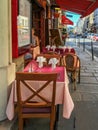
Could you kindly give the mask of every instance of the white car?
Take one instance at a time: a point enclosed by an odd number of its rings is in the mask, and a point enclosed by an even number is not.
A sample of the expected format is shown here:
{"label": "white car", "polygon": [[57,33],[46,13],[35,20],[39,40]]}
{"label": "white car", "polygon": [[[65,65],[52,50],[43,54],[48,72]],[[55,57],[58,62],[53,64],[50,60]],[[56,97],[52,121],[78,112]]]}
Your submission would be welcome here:
{"label": "white car", "polygon": [[87,35],[88,40],[89,39],[91,35],[90,34],[89,32]]}
{"label": "white car", "polygon": [[96,34],[92,33],[91,33],[89,38],[92,40],[93,40],[93,36]]}

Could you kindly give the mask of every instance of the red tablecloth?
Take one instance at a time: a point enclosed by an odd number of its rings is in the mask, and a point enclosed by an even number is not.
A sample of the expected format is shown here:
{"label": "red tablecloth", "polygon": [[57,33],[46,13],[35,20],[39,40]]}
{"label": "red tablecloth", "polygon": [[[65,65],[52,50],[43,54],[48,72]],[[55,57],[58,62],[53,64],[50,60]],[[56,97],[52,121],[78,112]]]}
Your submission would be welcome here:
{"label": "red tablecloth", "polygon": [[66,47],[62,48],[64,47],[60,48],[56,48],[54,49],[50,47],[50,49],[48,49],[45,47],[44,46],[42,52],[45,53],[46,53],[50,51],[54,51],[52,52],[57,53],[63,55],[67,53],[71,53],[75,54],[76,53],[74,48],[70,48],[68,47],[64,48]]}
{"label": "red tablecloth", "polygon": [[51,68],[53,67],[45,67],[39,68],[37,63],[35,63],[37,62],[33,60],[25,67],[24,72],[28,72],[30,70],[28,69],[32,67],[31,71],[32,70],[34,72],[43,72],[44,73],[51,72],[49,73],[56,72],[58,73],[58,76],[57,81],[61,81],[64,82],[64,76],[65,78],[64,73],[64,69],[66,68],[62,67],[57,67],[54,69]]}

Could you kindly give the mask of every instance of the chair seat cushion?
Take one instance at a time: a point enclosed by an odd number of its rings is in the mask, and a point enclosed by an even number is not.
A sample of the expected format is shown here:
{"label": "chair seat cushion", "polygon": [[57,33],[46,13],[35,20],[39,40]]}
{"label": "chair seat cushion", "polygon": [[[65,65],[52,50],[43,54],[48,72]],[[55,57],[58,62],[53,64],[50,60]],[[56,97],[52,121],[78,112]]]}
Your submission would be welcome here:
{"label": "chair seat cushion", "polygon": [[25,108],[27,107],[23,108],[23,111],[21,112],[29,114],[27,113],[36,113],[34,114],[39,113],[50,113],[51,112],[51,108],[50,107],[46,107],[36,108]]}

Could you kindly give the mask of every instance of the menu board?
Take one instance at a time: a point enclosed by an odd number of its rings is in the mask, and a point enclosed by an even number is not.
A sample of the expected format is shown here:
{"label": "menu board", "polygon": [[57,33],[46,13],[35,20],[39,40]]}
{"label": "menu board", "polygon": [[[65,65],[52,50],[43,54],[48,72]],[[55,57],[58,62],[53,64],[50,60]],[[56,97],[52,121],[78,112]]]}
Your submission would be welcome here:
{"label": "menu board", "polygon": [[18,8],[19,11],[17,19],[17,23],[18,35],[18,47],[20,47],[30,44],[30,2],[27,0],[20,0],[17,2],[19,2],[18,6],[19,4],[19,10]]}

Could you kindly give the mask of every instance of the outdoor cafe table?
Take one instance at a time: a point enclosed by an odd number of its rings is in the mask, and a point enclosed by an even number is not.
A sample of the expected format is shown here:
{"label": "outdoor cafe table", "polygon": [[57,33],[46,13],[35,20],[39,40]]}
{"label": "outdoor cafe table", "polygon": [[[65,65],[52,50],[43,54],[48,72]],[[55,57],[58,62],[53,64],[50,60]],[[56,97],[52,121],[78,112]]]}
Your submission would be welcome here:
{"label": "outdoor cafe table", "polygon": [[62,46],[64,47],[55,47],[57,48],[49,47],[51,48],[43,47],[42,49],[42,53],[45,53],[43,54],[51,52],[57,53],[63,55],[69,53],[77,54],[76,53],[76,52],[74,48],[68,47]]}
{"label": "outdoor cafe table", "polygon": [[[40,72],[57,72],[59,74],[56,85],[56,98],[55,102],[56,106],[58,104],[63,104],[63,117],[68,119],[69,118],[70,118],[71,113],[74,107],[74,105],[73,101],[69,92],[68,83],[69,83],[68,78],[66,73],[66,69],[63,67],[57,67],[54,69],[53,69],[50,67],[44,67],[42,68],[37,68],[33,71],[37,72],[35,73]],[[15,80],[12,84],[12,87],[10,95],[7,106],[6,111],[7,116],[9,120],[12,120],[14,117],[14,113],[15,115],[14,110],[15,112],[14,107],[15,109],[14,105],[14,102],[17,102],[16,87],[16,82]],[[25,99],[25,95],[26,96],[30,93],[27,90],[26,91],[24,86],[22,92]],[[27,72],[28,71],[31,64],[33,64],[33,60],[32,62],[28,64],[24,70],[24,72]],[[46,90],[46,94],[47,92],[46,97],[47,95],[49,99],[49,94],[51,94],[51,91]],[[39,84],[37,83],[41,84],[39,82],[42,82],[40,81],[36,83],[34,84]]]}

